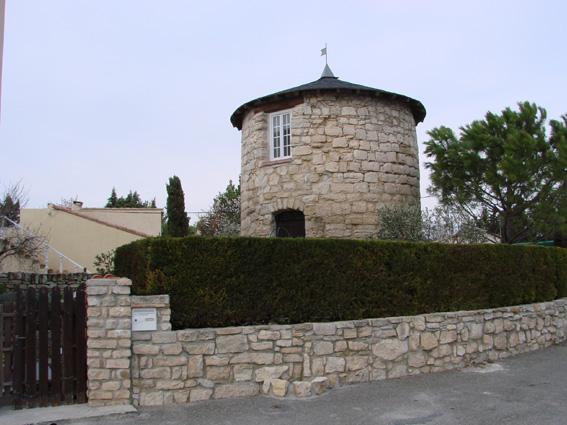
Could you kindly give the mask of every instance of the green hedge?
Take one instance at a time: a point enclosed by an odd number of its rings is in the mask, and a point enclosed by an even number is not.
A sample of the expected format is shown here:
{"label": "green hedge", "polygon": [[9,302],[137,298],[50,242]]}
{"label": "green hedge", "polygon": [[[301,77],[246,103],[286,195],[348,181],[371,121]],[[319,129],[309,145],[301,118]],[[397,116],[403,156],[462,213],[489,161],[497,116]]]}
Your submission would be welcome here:
{"label": "green hedge", "polygon": [[271,323],[296,323],[310,321],[329,321],[418,314],[432,312],[478,309],[552,300],[559,296],[567,296],[567,250],[556,248],[498,245],[449,245],[429,243],[311,239],[206,238],[190,237],[186,238],[149,238],[117,248],[115,262],[115,274],[132,278],[134,294],[170,294],[173,326],[179,328]]}

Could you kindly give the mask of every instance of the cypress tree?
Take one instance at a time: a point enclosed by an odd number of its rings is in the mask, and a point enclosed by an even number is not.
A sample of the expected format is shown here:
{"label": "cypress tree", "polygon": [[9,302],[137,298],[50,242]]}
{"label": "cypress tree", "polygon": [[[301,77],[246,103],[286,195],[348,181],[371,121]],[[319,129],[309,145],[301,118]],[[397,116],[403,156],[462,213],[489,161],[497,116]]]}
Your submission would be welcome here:
{"label": "cypress tree", "polygon": [[189,229],[189,222],[185,208],[184,194],[180,179],[176,176],[170,177],[169,182],[166,186],[167,194],[167,202],[166,206],[167,210],[167,222],[166,231],[168,236],[179,236],[177,237],[187,236]]}

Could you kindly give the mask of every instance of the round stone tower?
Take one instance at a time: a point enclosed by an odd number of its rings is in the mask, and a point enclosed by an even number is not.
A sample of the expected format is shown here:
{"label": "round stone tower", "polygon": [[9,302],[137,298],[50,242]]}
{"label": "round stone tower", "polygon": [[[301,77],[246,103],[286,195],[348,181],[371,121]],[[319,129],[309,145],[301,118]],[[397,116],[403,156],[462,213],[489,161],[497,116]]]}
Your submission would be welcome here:
{"label": "round stone tower", "polygon": [[380,207],[394,205],[420,205],[418,149],[415,126],[425,118],[425,107],[417,100],[402,95],[338,80],[327,65],[320,79],[313,82],[256,99],[241,106],[231,116],[231,123],[242,132],[241,159],[241,236],[295,236],[349,238],[366,238],[375,236],[378,230]]}

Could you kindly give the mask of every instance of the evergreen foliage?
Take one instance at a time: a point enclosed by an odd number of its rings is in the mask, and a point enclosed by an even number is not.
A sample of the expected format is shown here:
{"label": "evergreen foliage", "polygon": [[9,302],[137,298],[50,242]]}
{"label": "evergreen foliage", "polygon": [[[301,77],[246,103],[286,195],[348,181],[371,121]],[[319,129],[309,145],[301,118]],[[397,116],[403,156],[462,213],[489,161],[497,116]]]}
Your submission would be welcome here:
{"label": "evergreen foliage", "polygon": [[[19,181],[18,183],[8,186],[5,189],[0,195],[0,216],[6,217],[16,223],[20,223],[20,209],[26,205],[27,201],[27,196],[26,191],[22,184]],[[10,223],[6,222],[2,224],[6,227],[11,227]]]}
{"label": "evergreen foliage", "polygon": [[156,208],[156,203],[155,198],[150,201],[143,201],[137,191],[130,191],[126,196],[122,196],[118,197],[115,188],[113,188],[110,196],[107,201],[105,208]]}
{"label": "evergreen foliage", "polygon": [[[19,224],[20,218],[20,201],[16,199],[15,201],[10,194],[6,194],[2,200],[0,200],[0,216],[3,216]],[[3,224],[7,227],[11,226],[10,222]]]}
{"label": "evergreen foliage", "polygon": [[[434,160],[426,164],[431,171],[432,193],[438,196],[443,204],[459,208],[491,232],[499,235],[503,243],[511,243],[549,238],[566,233],[567,229],[567,115],[562,116],[560,120],[551,120],[548,125],[546,110],[528,102],[518,103],[518,111],[507,108],[500,114],[488,112],[484,119],[473,122],[461,128],[459,138],[447,127],[435,128],[428,133],[431,138],[426,144],[426,155]],[[548,127],[552,130],[547,134]]]}
{"label": "evergreen foliage", "polygon": [[315,321],[351,320],[446,311],[471,310],[544,301],[567,295],[567,250],[559,248],[499,245],[466,245],[385,241],[339,240],[327,239],[163,237],[140,240],[118,248],[115,259],[115,274],[132,278],[134,294],[170,294],[173,326],[178,329],[199,327],[273,323],[297,323]]}
{"label": "evergreen foliage", "polygon": [[169,179],[169,183],[166,185],[167,193],[167,202],[166,235],[171,236],[180,237],[187,236],[189,232],[189,220],[185,208],[184,192],[179,177],[174,176]]}

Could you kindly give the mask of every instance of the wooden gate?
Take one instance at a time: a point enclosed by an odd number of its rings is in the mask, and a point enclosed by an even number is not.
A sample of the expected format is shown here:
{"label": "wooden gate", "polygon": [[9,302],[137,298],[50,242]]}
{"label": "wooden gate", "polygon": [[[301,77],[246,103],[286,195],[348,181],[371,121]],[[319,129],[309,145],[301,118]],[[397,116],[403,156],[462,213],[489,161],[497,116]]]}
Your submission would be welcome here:
{"label": "wooden gate", "polygon": [[3,364],[0,380],[2,387],[0,399],[5,401],[10,399],[16,408],[78,403],[86,403],[86,301],[84,289],[65,288],[62,294],[59,288],[40,287],[39,291],[30,287],[26,291],[16,290],[14,301],[3,306],[6,311],[0,314],[0,325],[4,325],[0,334],[1,360]]}

